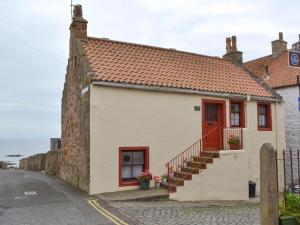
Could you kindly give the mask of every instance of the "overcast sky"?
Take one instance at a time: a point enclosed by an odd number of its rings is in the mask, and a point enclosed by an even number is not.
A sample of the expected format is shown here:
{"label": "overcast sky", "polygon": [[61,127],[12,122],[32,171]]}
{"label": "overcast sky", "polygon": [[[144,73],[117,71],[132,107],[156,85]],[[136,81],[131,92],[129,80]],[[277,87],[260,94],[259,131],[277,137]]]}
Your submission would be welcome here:
{"label": "overcast sky", "polygon": [[[244,52],[244,59],[248,60],[271,53],[271,40],[277,39],[279,31],[283,31],[285,40],[289,42],[289,46],[298,40],[298,35],[300,28],[299,0],[248,0],[126,0],[74,0],[74,3],[83,4],[83,15],[88,21],[88,35],[93,36],[178,49],[215,56],[223,56],[225,49],[225,36],[237,35],[238,48]],[[70,17],[70,0],[0,0],[0,93],[0,138],[47,138],[60,136],[60,105],[68,54],[68,45]]]}

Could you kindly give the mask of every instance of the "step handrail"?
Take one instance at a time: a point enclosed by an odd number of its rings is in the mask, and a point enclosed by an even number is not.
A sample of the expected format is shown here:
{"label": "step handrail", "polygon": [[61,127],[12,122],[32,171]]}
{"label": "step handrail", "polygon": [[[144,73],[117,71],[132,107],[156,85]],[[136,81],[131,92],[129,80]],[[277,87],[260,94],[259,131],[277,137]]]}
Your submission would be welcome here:
{"label": "step handrail", "polygon": [[[179,171],[179,168],[182,168],[187,160],[193,157],[201,156],[200,155],[200,154],[202,151],[202,140],[219,127],[215,127],[207,133],[200,139],[195,142],[179,154],[172,159],[167,163],[166,164],[167,170],[167,174],[168,190],[170,193],[170,179],[172,179],[175,171]],[[175,167],[176,169],[173,168]]]}

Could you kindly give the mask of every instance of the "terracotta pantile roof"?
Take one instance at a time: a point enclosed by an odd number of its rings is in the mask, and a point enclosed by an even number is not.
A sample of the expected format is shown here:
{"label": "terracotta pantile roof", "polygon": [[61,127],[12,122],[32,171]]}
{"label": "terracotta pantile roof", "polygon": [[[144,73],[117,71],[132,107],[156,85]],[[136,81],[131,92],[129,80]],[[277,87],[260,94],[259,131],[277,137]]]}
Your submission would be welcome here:
{"label": "terracotta pantile roof", "polygon": [[86,41],[82,41],[83,48],[94,74],[93,80],[142,85],[178,88],[213,92],[238,94],[255,96],[274,97],[273,93],[255,81],[244,68],[235,65],[226,59],[201,55],[179,51],[172,49],[167,49],[124,42],[112,41],[107,39],[93,38],[89,37]]}
{"label": "terracotta pantile roof", "polygon": [[296,85],[297,83],[297,75],[300,75],[300,69],[289,67],[288,62],[288,51],[284,51],[279,57],[273,59],[272,55],[271,55],[264,57],[251,61],[245,63],[245,66],[251,71],[259,77],[262,78],[265,76],[266,72],[266,66],[268,67],[269,79],[265,81],[268,85],[274,88]]}

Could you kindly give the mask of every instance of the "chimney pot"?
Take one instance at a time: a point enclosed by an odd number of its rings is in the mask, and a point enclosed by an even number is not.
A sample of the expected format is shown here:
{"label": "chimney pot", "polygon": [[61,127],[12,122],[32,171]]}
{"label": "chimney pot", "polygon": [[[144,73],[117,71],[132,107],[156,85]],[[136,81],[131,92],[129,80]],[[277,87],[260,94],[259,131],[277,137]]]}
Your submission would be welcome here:
{"label": "chimney pot", "polygon": [[231,51],[231,38],[227,37],[226,40],[226,53],[232,52]]}
{"label": "chimney pot", "polygon": [[232,42],[232,51],[237,51],[236,37],[237,36],[232,36],[232,40],[231,38]]}
{"label": "chimney pot", "polygon": [[299,42],[300,40],[300,34],[298,34]]}
{"label": "chimney pot", "polygon": [[73,13],[73,17],[82,17],[83,16],[82,13],[82,6],[78,4],[76,5],[74,5]]}
{"label": "chimney pot", "polygon": [[283,32],[279,32],[279,40],[282,41],[283,41]]}

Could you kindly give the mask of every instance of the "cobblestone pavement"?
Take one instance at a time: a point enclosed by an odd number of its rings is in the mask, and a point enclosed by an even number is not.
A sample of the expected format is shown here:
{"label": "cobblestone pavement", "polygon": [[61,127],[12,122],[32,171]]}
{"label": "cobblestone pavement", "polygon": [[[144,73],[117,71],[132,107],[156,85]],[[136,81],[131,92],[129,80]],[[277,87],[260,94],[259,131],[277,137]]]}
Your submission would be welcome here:
{"label": "cobblestone pavement", "polygon": [[164,201],[159,201],[157,202],[110,202],[110,204],[118,209],[125,216],[129,217],[139,225],[164,225],[168,224],[173,225],[246,225],[259,225],[259,205],[251,203],[229,203],[225,204],[205,203],[195,203]]}

